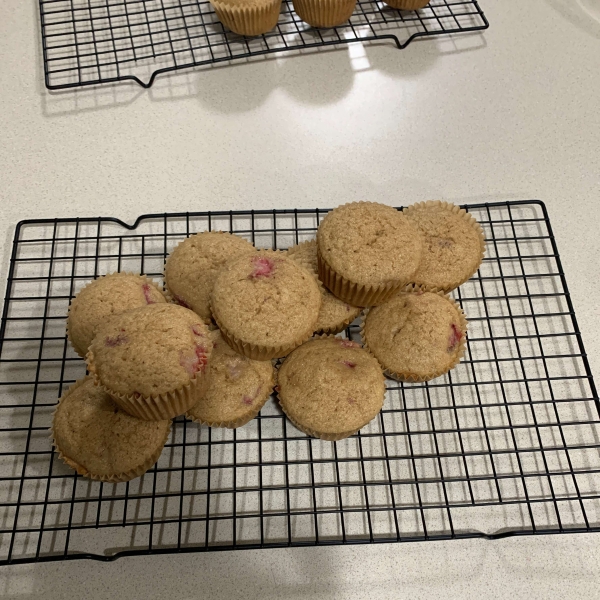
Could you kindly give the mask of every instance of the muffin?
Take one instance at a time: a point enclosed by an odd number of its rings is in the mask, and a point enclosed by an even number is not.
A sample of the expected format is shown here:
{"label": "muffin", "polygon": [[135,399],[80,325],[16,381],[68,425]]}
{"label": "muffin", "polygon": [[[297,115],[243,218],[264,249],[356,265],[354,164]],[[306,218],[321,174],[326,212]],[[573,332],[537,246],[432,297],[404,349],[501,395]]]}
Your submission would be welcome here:
{"label": "muffin", "polygon": [[394,8],[402,10],[417,10],[423,8],[428,4],[430,0],[384,0],[387,5]]}
{"label": "muffin", "polygon": [[219,271],[226,262],[239,256],[253,254],[255,250],[251,243],[240,237],[228,233],[218,232],[202,232],[189,237],[178,245],[168,257],[165,267],[165,285],[174,302],[194,311],[208,324],[211,319],[209,297]]}
{"label": "muffin", "polygon": [[87,376],[72,385],[61,398],[53,415],[52,432],[53,442],[61,459],[79,474],[88,478],[108,482],[124,482],[140,476],[156,463],[167,440],[170,430],[170,420],[142,421],[122,411],[102,389],[94,385],[93,377]]}
{"label": "muffin", "polygon": [[361,325],[361,335],[366,349],[372,353],[382,366],[386,375],[402,381],[426,381],[442,375],[457,365],[464,354],[467,330],[467,322],[462,311],[455,302],[441,292],[428,292],[410,286],[384,305],[372,308],[366,314]]}
{"label": "muffin", "polygon": [[160,304],[134,309],[112,317],[99,327],[86,358],[89,371],[95,375],[97,381],[124,411],[141,419],[152,420],[168,419],[183,413],[196,403],[205,381],[206,366],[212,350],[212,345],[207,328],[198,315],[183,307],[172,304]]}
{"label": "muffin", "polygon": [[[359,316],[361,308],[353,306],[339,299],[325,288],[321,286],[322,301],[315,331],[317,333],[329,333],[334,334],[343,330]],[[315,276],[318,276],[318,270],[317,249],[316,240],[312,240],[297,245],[289,249],[287,255],[293,259],[299,261],[304,265],[311,269]]]}
{"label": "muffin", "polygon": [[67,320],[67,331],[69,340],[75,350],[81,357],[85,356],[95,334],[97,327],[111,315],[150,304],[166,303],[166,299],[163,293],[153,281],[145,276],[128,273],[113,273],[94,280],[80,291],[70,305]]}
{"label": "muffin", "polygon": [[219,273],[211,295],[211,308],[213,316],[227,343],[237,352],[255,360],[267,360],[284,356],[311,336],[315,329],[321,304],[321,295],[316,277],[297,262],[277,251],[260,251],[253,255],[241,257],[230,262]]}
{"label": "muffin", "polygon": [[294,10],[303,21],[314,27],[328,28],[340,25],[350,18],[356,5],[356,0],[293,0]]}
{"label": "muffin", "polygon": [[406,208],[403,213],[420,231],[424,239],[423,251],[420,264],[411,282],[422,287],[450,291],[465,282],[477,271],[484,257],[485,241],[482,228],[472,216],[463,209],[450,203],[438,201],[429,201],[415,204]]}
{"label": "muffin", "polygon": [[283,363],[278,372],[278,396],[282,409],[297,428],[309,435],[331,441],[348,437],[370,422],[382,408],[385,392],[384,378],[378,362],[355,342],[330,336],[311,339],[292,352]]}
{"label": "muffin", "polygon": [[274,386],[274,369],[270,361],[255,361],[237,353],[223,340],[219,330],[210,333],[213,349],[208,365],[206,389],[196,404],[185,413],[187,417],[197,422],[213,427],[237,428],[247,423],[255,417],[270,396]]}
{"label": "muffin", "polygon": [[263,34],[273,29],[278,22],[281,6],[281,0],[211,0],[211,4],[220,21],[228,28],[235,33],[246,36],[255,36]]}
{"label": "muffin", "polygon": [[318,266],[320,279],[333,294],[344,301],[356,306],[370,306],[383,303],[412,279],[420,262],[422,247],[422,238],[417,228],[399,211],[386,205],[370,202],[356,202],[340,206],[328,213],[319,226],[317,233]]}

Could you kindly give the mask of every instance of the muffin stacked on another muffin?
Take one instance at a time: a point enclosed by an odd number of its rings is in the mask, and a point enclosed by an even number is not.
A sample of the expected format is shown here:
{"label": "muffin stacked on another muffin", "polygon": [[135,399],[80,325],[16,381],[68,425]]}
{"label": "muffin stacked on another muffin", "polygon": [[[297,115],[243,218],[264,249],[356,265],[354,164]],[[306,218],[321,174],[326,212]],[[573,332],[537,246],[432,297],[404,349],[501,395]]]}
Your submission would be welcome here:
{"label": "muffin stacked on another muffin", "polygon": [[400,212],[393,207],[372,202],[356,202],[339,206],[326,215],[317,231],[317,244],[319,276],[328,289],[337,297],[355,306],[373,306],[386,301],[411,280],[419,265],[422,252],[422,237],[417,228]]}
{"label": "muffin stacked on another muffin", "polygon": [[166,304],[134,309],[113,317],[99,327],[86,358],[89,371],[95,375],[99,383],[123,410],[141,419],[152,420],[168,419],[182,414],[194,404],[206,381],[205,373],[212,346],[207,327],[197,315],[189,309],[173,304]]}
{"label": "muffin stacked on another muffin", "polygon": [[242,257],[229,262],[221,271],[214,285],[211,296],[211,307],[213,316],[227,343],[237,352],[255,360],[267,360],[284,356],[311,336],[315,329],[321,305],[321,295],[316,278],[304,267],[297,262],[276,251],[259,251],[255,255]]}

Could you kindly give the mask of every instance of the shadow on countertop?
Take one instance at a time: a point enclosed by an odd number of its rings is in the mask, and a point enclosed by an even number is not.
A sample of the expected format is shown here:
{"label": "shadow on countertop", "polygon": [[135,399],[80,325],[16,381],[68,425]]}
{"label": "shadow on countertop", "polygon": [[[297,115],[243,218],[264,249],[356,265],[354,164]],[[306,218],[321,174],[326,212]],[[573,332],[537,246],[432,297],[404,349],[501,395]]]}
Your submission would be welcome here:
{"label": "shadow on countertop", "polygon": [[546,3],[574,26],[580,30],[597,39],[600,39],[600,4],[595,0],[546,0]]}
{"label": "shadow on countertop", "polygon": [[[147,90],[130,81],[58,91],[47,91],[40,76],[38,88],[42,99],[42,109],[45,116],[52,117],[102,110],[132,104],[146,93],[152,102],[169,102],[197,98],[198,102],[218,114],[244,113],[260,107],[274,91],[281,90],[303,105],[322,106],[333,104],[344,98],[353,87],[354,78],[367,71],[379,71],[394,79],[412,79],[431,69],[437,60],[445,56],[473,51],[486,46],[483,34],[472,33],[439,38],[417,39],[403,51],[398,51],[390,42],[354,43],[339,47],[314,48],[307,51],[257,57],[194,69],[171,72],[157,77],[152,87]],[[39,74],[43,73],[42,53],[37,31]]]}

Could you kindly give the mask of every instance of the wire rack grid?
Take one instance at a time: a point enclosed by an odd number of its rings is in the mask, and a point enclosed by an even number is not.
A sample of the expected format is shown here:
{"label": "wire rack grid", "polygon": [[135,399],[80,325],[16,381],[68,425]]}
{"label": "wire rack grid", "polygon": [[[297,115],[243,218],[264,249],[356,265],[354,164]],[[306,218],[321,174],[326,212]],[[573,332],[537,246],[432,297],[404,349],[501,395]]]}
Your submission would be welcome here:
{"label": "wire rack grid", "polygon": [[255,57],[273,53],[339,45],[358,41],[391,40],[401,49],[417,37],[482,30],[490,26],[476,0],[433,0],[421,11],[401,11],[392,9],[378,0],[359,0],[353,16],[344,24],[331,29],[315,29],[302,22],[293,10],[292,0],[284,0],[279,21],[274,30],[261,36],[248,38],[232,33],[221,24],[208,1],[190,0],[39,0],[45,82],[48,89],[60,89],[128,80],[134,81],[144,87],[150,87],[157,75],[169,71]]}
{"label": "wire rack grid", "polygon": [[[463,362],[449,374],[423,384],[402,384],[388,379],[385,404],[379,416],[356,435],[336,443],[307,438],[287,421],[272,398],[256,419],[236,431],[212,429],[179,418],[174,421],[172,434],[158,463],[140,479],[118,484],[92,482],[74,474],[53,453],[47,431],[57,399],[69,384],[85,374],[85,364],[70,347],[65,336],[65,318],[70,300],[90,279],[115,270],[143,272],[160,280],[165,257],[177,243],[193,232],[214,229],[234,232],[265,248],[283,248],[312,237],[325,210],[190,213],[141,216],[132,226],[112,218],[23,221],[16,229],[0,337],[0,564],[80,558],[111,560],[124,555],[314,545],[410,541],[592,531],[600,530],[600,416],[597,396],[546,211],[542,202],[527,201],[468,206],[485,230],[488,253],[477,275],[454,292],[470,320],[468,348]],[[357,338],[356,322],[345,333]]]}

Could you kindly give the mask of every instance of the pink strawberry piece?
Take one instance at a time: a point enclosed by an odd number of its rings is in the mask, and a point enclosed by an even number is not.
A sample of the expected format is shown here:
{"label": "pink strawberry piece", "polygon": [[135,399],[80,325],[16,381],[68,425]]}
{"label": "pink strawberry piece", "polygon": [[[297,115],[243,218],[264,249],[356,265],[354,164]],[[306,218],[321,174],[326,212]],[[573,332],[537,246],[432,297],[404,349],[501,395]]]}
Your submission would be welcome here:
{"label": "pink strawberry piece", "polygon": [[266,277],[270,277],[273,273],[275,269],[275,261],[267,257],[261,256],[254,256],[251,260],[253,266],[253,270],[249,278],[252,279]]}
{"label": "pink strawberry piece", "polygon": [[242,372],[242,361],[236,358],[234,363],[234,360],[227,365],[228,373],[231,379],[235,379],[239,378]]}
{"label": "pink strawberry piece", "polygon": [[243,403],[249,406],[253,404],[254,401],[258,396],[263,385],[259,385],[252,396],[244,395],[242,399]]}
{"label": "pink strawberry piece", "polygon": [[351,397],[347,397],[348,403],[353,404],[355,403],[355,399]]}
{"label": "pink strawberry piece", "polygon": [[144,284],[142,287],[144,296],[147,304],[154,304],[155,302],[151,294],[151,286],[148,284]]}
{"label": "pink strawberry piece", "polygon": [[194,355],[180,353],[180,364],[187,372],[192,379],[195,376],[197,372],[205,370],[208,361],[206,353],[206,349],[202,346],[196,344],[195,348]]}
{"label": "pink strawberry piece", "polygon": [[451,332],[449,337],[448,346],[448,352],[454,351],[461,340],[463,336],[463,334],[456,324],[452,323],[451,326]]}
{"label": "pink strawberry piece", "polygon": [[339,343],[342,348],[359,348],[361,345],[351,340],[345,339],[340,339]]}
{"label": "pink strawberry piece", "polygon": [[191,309],[191,307],[187,304],[185,300],[179,296],[175,295],[173,295],[173,299],[175,303],[181,306],[186,308]]}
{"label": "pink strawberry piece", "polygon": [[192,325],[192,330],[195,336],[204,337],[204,332],[202,326],[198,324],[194,324],[196,325]]}
{"label": "pink strawberry piece", "polygon": [[356,367],[356,363],[353,362],[349,360],[343,360],[342,363],[351,369],[353,369]]}
{"label": "pink strawberry piece", "polygon": [[128,338],[125,334],[121,333],[115,337],[111,338],[112,337],[106,337],[105,342],[105,346],[110,347],[114,347],[119,346],[128,342]]}

